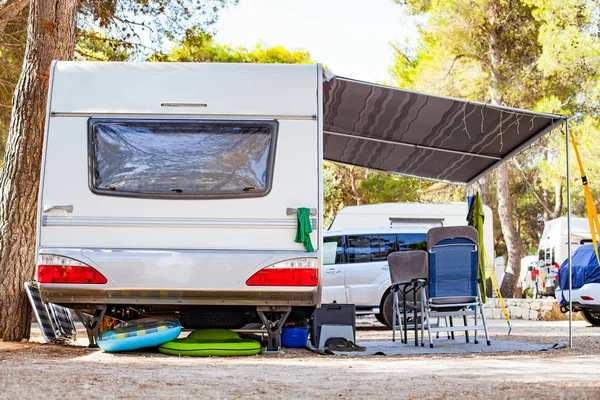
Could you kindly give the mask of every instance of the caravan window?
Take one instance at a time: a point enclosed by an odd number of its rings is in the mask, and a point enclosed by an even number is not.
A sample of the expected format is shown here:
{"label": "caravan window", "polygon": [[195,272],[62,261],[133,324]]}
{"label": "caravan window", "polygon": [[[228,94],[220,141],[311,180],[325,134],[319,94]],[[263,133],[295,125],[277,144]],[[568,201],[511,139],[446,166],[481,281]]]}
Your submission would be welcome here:
{"label": "caravan window", "polygon": [[90,187],[95,193],[111,195],[178,198],[195,197],[254,197],[266,195],[270,190],[272,181],[277,123],[258,121],[235,122],[223,121],[175,120],[111,120],[91,119],[89,125],[89,145]]}

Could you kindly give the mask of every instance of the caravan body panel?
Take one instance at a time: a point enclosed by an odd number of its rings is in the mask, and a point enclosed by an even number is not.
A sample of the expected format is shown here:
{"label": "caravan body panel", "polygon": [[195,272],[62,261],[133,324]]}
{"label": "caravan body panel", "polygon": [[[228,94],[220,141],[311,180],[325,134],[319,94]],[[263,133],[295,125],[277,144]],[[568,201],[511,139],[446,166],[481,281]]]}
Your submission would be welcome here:
{"label": "caravan body panel", "polygon": [[321,212],[319,172],[322,164],[318,96],[319,65],[273,65],[169,63],[116,63],[58,62],[53,65],[49,99],[49,107],[40,192],[37,247],[39,255],[59,255],[91,266],[106,278],[106,284],[41,283],[41,292],[46,300],[62,303],[271,305],[317,305],[321,287],[259,287],[245,285],[248,278],[265,267],[290,259],[320,259],[321,228],[312,214],[314,252],[307,252],[303,245],[294,242],[297,226],[296,215],[285,210],[306,207]]}

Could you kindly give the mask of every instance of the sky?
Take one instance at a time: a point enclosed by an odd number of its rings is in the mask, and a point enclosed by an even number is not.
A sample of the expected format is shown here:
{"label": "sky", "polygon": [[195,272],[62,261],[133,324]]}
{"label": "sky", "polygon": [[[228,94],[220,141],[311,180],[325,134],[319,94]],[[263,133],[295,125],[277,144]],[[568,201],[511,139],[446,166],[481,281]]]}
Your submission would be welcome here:
{"label": "sky", "polygon": [[393,51],[390,43],[409,41],[414,44],[417,36],[415,26],[410,18],[403,15],[402,8],[391,0],[240,0],[239,5],[221,11],[216,26],[217,33],[215,38],[218,43],[250,48],[261,42],[270,47],[281,45],[289,49],[299,49],[309,51],[312,59],[322,63],[337,75],[372,82],[384,82],[389,80],[388,70],[393,62]]}

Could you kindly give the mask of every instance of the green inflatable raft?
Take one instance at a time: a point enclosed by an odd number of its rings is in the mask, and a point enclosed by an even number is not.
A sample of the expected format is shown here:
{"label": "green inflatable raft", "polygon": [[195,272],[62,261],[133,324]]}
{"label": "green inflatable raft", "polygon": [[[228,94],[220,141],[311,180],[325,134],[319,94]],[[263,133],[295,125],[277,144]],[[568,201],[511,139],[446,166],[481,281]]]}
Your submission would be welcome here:
{"label": "green inflatable raft", "polygon": [[223,329],[202,329],[191,332],[186,338],[178,339],[159,345],[158,348],[161,353],[180,356],[194,356],[198,357],[215,356],[248,356],[258,354],[261,350],[261,344],[257,341],[249,339],[241,339],[238,334],[232,331]]}

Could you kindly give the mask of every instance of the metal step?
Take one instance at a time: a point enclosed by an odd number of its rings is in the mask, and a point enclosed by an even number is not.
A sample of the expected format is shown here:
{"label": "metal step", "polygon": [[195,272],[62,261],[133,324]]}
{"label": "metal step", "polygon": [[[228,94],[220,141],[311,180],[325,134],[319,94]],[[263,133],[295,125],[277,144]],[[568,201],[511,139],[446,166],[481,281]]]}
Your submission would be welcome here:
{"label": "metal step", "polygon": [[24,285],[28,297],[41,330],[43,337],[47,343],[66,344],[76,340],[76,329],[69,309],[52,303],[46,303],[42,301],[37,283],[33,282],[26,282]]}

